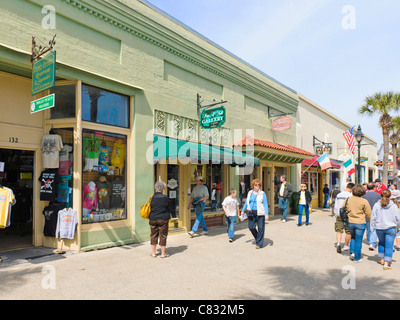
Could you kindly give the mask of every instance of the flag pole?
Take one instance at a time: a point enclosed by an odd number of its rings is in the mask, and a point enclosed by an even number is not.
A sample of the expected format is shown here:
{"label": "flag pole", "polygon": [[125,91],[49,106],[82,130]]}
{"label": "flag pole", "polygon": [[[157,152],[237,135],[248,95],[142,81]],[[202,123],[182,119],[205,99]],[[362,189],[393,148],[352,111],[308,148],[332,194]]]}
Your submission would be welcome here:
{"label": "flag pole", "polygon": [[313,165],[317,160],[318,162],[318,158],[316,159],[315,159],[313,163],[309,166],[302,172],[301,173],[301,177],[312,165],[313,167]]}

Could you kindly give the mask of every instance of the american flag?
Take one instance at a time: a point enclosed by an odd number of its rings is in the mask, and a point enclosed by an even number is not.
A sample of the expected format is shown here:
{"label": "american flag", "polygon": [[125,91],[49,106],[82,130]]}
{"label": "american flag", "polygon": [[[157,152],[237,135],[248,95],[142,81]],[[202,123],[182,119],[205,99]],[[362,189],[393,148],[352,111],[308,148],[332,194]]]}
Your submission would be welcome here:
{"label": "american flag", "polygon": [[355,136],[354,127],[351,128],[343,134],[344,137],[349,147],[350,151],[354,154],[355,150]]}

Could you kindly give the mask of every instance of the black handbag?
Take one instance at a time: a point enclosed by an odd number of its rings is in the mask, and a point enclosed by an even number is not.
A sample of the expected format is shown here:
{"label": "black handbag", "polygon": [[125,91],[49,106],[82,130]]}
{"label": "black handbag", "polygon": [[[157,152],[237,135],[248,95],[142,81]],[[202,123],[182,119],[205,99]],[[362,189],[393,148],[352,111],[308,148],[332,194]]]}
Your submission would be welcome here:
{"label": "black handbag", "polygon": [[341,208],[340,207],[339,214],[340,212],[340,217],[344,225],[347,225],[348,223],[348,218],[347,203],[349,198],[347,198],[346,201],[345,206]]}

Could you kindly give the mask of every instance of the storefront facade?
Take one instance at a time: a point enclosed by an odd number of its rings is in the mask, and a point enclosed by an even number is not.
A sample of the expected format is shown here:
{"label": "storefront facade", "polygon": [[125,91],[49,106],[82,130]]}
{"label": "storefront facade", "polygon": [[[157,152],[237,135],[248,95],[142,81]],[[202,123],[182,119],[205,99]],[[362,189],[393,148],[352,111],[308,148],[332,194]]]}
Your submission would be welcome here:
{"label": "storefront facade", "polygon": [[[341,189],[345,188],[346,180],[349,176],[347,170],[343,165],[343,156],[349,155],[357,172],[357,142],[354,156],[350,151],[348,146],[343,136],[344,133],[357,123],[348,124],[303,95],[299,94],[299,107],[297,115],[297,146],[315,154],[315,158],[305,161],[297,167],[297,171],[298,179],[307,184],[313,195],[313,207],[322,207],[324,203],[324,195],[322,191],[326,183],[331,191],[335,187]],[[375,141],[365,135],[361,149],[361,183],[365,182],[374,181],[378,176],[377,168],[374,164],[377,158],[377,146]],[[326,151],[330,159],[332,167],[326,170],[321,169],[316,158]],[[356,178],[356,174],[351,174],[351,178],[354,183]],[[367,128],[362,128],[364,134],[368,134]]]}
{"label": "storefront facade", "polygon": [[[164,15],[148,3],[137,1],[114,1],[108,4],[95,1],[53,1],[54,17],[42,11],[46,3],[40,0],[24,1],[5,0],[0,15],[4,27],[0,32],[0,74],[3,115],[1,119],[0,151],[5,149],[6,165],[3,180],[11,163],[8,159],[12,151],[24,160],[24,172],[13,183],[20,186],[28,185],[32,201],[29,219],[32,223],[31,239],[26,245],[44,246],[56,248],[62,244],[65,250],[87,250],[149,240],[149,222],[140,217],[140,208],[153,192],[154,182],[161,180],[167,183],[166,193],[170,198],[172,211],[170,231],[189,231],[194,215],[188,204],[195,177],[201,173],[212,197],[207,204],[206,221],[211,225],[223,224],[221,202],[232,187],[239,190],[254,178],[261,178],[268,193],[272,212],[274,177],[285,173],[294,185],[298,180],[293,168],[295,164],[312,157],[302,151],[277,147],[282,146],[290,147],[296,145],[296,126],[289,127],[284,131],[273,131],[271,115],[287,114],[294,124],[299,101],[295,91],[274,80],[178,22]],[[56,86],[32,96],[31,34],[44,43],[57,33],[55,49],[57,53]],[[50,134],[59,136],[62,146],[57,171],[63,180],[59,182],[60,199],[41,200],[43,173],[48,169],[43,162],[43,137]],[[45,235],[46,220],[45,209],[54,202],[76,210],[77,225],[74,237],[61,242],[55,237]],[[201,129],[198,107],[212,104],[221,100],[226,112],[224,124],[214,129]],[[51,109],[31,114],[29,108],[31,101],[55,93],[56,106]],[[245,145],[240,142],[249,135],[263,142],[273,141],[274,147],[262,145]],[[173,141],[174,152],[157,152],[156,141]],[[45,28],[44,21],[55,18],[56,29]]]}

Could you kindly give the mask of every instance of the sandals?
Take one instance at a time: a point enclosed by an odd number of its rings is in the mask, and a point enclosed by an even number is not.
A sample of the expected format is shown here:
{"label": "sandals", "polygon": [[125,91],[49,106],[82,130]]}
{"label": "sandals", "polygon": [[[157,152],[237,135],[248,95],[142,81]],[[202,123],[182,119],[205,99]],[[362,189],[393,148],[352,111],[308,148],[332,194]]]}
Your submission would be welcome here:
{"label": "sandals", "polygon": [[162,258],[166,258],[169,257],[169,254],[166,253],[163,257],[163,255],[159,256]]}

